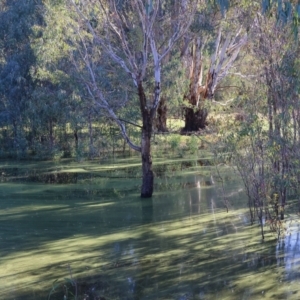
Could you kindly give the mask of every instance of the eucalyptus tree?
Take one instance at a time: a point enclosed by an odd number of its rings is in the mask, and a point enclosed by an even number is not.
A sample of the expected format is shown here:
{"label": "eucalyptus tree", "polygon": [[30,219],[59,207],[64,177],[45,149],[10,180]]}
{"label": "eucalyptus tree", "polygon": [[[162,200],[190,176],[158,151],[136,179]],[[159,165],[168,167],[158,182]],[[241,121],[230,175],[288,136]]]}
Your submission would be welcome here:
{"label": "eucalyptus tree", "polygon": [[24,130],[28,119],[25,113],[33,91],[35,87],[35,84],[32,75],[32,69],[35,64],[36,60],[34,53],[31,46],[31,39],[33,35],[32,27],[36,24],[42,24],[43,20],[39,10],[42,5],[42,1],[24,0],[17,1],[12,0],[10,1],[2,1],[0,15],[0,89],[2,123],[8,125],[13,131],[13,144],[14,150],[20,153],[25,151],[27,147],[25,136],[26,134]]}
{"label": "eucalyptus tree", "polygon": [[206,127],[206,123],[208,112],[205,106],[205,101],[214,97],[215,93],[220,87],[225,78],[229,75],[229,71],[232,69],[241,49],[247,42],[247,32],[243,22],[239,22],[238,14],[240,14],[240,9],[237,4],[231,9],[226,6],[221,6],[221,11],[216,9],[216,7],[203,6],[197,12],[194,22],[189,31],[186,35],[186,39],[189,43],[182,58],[189,82],[188,90],[184,95],[184,113],[185,125],[182,132],[197,131]]}
{"label": "eucalyptus tree", "polygon": [[43,0],[43,7],[40,8],[43,16],[44,24],[35,25],[33,29],[35,34],[35,38],[31,40],[31,46],[37,59],[32,73],[36,86],[30,104],[31,123],[35,138],[33,147],[36,153],[42,150],[46,155],[53,155],[57,149],[64,151],[64,155],[69,155],[72,150],[68,132],[73,131],[75,152],[78,148],[78,129],[83,123],[87,122],[88,108],[83,104],[82,100],[85,96],[84,92],[78,85],[74,76],[74,67],[71,61],[70,56],[71,48],[69,40],[72,33],[66,25],[66,21],[69,17],[65,7],[64,1]]}
{"label": "eucalyptus tree", "polygon": [[[82,73],[83,69],[79,62],[74,60],[75,65],[82,76],[81,78],[87,89],[94,104],[101,109],[119,126],[124,138],[131,148],[141,153],[143,177],[141,191],[141,197],[151,197],[153,192],[154,176],[152,169],[151,146],[151,139],[155,114],[160,103],[161,89],[161,69],[165,57],[169,55],[175,44],[189,28],[198,1],[144,1],[140,0],[124,1],[76,1],[70,0],[71,7],[73,7],[77,15],[77,27],[73,29],[77,31],[77,49],[85,68],[86,74]],[[105,90],[101,89],[99,69],[103,64],[99,59],[104,57],[111,60],[114,64],[114,70],[110,74],[124,72],[131,81],[132,86],[136,91],[138,98],[137,102],[127,97],[125,89],[123,99],[109,99]],[[141,138],[141,144],[136,146],[127,135],[125,124],[117,115],[116,110],[125,104],[138,105],[140,110]],[[123,87],[121,82],[115,89]]]}
{"label": "eucalyptus tree", "polygon": [[[293,20],[293,28],[296,32],[299,20],[300,5],[287,1],[283,5],[281,0],[275,1],[240,1],[238,4],[233,1],[219,1],[209,1],[201,5],[197,11],[193,25],[187,33],[185,39],[189,44],[183,57],[184,66],[187,70],[187,75],[189,79],[189,86],[187,91],[184,95],[184,113],[185,125],[182,132],[197,131],[206,127],[208,112],[205,106],[205,101],[213,98],[216,91],[220,88],[222,83],[231,72],[242,48],[247,44],[248,38],[248,32],[252,30],[254,25],[255,14],[263,12],[267,17],[272,15],[272,11],[276,8],[275,16],[283,25]],[[204,44],[209,40],[208,31],[211,39],[216,27],[218,29],[215,38],[215,45],[210,58],[205,57],[204,52],[208,45]],[[217,5],[220,10],[215,10]],[[204,65],[208,60],[208,66]]]}
{"label": "eucalyptus tree", "polygon": [[[160,102],[157,113],[156,125],[158,131],[167,131],[166,126],[167,112],[168,108],[173,106],[177,101],[177,106],[181,108],[185,123],[182,132],[196,131],[205,128],[208,114],[205,103],[206,99],[212,99],[216,91],[227,76],[237,58],[240,51],[247,41],[247,35],[242,23],[237,24],[239,21],[235,12],[234,17],[225,17],[225,15],[232,15],[231,11],[226,12],[229,8],[224,2],[219,3],[219,7],[215,4],[208,1],[203,1],[199,0],[197,6],[192,23],[184,36],[174,50],[177,55],[167,56],[168,60],[166,65],[172,66],[172,70],[168,67],[162,69],[168,88],[163,90],[163,96]],[[169,98],[178,98],[179,94],[182,98],[178,101]],[[239,9],[235,6],[235,11]],[[235,19],[233,24],[232,19]]]}

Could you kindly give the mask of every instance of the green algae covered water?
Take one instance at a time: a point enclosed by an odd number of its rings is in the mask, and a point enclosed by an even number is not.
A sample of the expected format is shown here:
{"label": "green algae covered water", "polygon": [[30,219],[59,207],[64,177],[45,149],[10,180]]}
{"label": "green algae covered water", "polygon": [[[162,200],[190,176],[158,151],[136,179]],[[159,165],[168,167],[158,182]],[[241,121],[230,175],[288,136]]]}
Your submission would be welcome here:
{"label": "green algae covered water", "polygon": [[77,163],[68,161],[59,163],[26,163],[0,162],[0,189],[0,299],[33,299],[137,299],[300,299],[300,249],[298,219],[291,205],[285,226],[287,230],[285,238],[279,241],[266,229],[265,241],[261,240],[258,224],[250,225],[246,197],[241,183],[230,169],[222,168],[223,186],[212,167],[200,167],[197,160],[157,161],[155,191],[152,199],[140,199],[140,167],[135,159],[120,160],[113,163],[101,164],[95,162]]}

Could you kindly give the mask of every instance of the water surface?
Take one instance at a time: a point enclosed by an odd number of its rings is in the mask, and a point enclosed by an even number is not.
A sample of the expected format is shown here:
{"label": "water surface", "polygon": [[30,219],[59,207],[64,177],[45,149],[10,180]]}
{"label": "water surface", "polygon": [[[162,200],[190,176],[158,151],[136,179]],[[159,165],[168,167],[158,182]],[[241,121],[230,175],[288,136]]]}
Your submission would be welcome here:
{"label": "water surface", "polygon": [[262,242],[257,224],[250,225],[246,198],[240,182],[230,169],[222,169],[224,184],[218,179],[215,168],[208,166],[199,167],[199,161],[158,161],[156,165],[156,191],[152,199],[140,199],[140,166],[135,160],[125,159],[114,163],[100,164],[95,162],[83,163],[20,163],[0,162],[1,175],[0,182],[0,245],[1,255],[0,282],[2,299],[47,299],[54,281],[57,287],[50,299],[63,299],[63,294],[67,289],[74,294],[86,294],[96,299],[100,296],[107,299],[299,299],[299,261],[300,257],[298,219],[291,205],[286,238],[279,241],[269,232]]}

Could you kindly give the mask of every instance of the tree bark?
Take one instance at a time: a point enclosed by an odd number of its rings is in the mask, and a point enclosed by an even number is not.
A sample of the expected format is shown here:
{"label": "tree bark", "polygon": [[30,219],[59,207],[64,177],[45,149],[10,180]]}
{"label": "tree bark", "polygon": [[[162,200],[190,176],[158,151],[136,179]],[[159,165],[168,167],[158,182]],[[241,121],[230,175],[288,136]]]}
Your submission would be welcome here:
{"label": "tree bark", "polygon": [[141,147],[142,169],[142,177],[141,198],[148,198],[152,197],[153,192],[154,178],[154,174],[152,168],[151,145],[151,140],[153,121],[153,115],[150,108],[148,110],[147,104],[146,97],[143,86],[141,80],[138,83],[138,91],[143,124],[142,129]]}
{"label": "tree bark", "polygon": [[189,59],[189,91],[185,98],[188,102],[190,106],[184,108],[185,126],[182,130],[182,132],[186,132],[197,131],[200,129],[204,129],[206,125],[206,121],[208,114],[207,110],[200,107],[201,103],[206,97],[207,88],[202,85],[203,74],[202,51],[204,45],[199,37],[193,40],[191,51]]}
{"label": "tree bark", "polygon": [[166,98],[161,96],[157,111],[156,122],[156,128],[158,132],[168,132],[167,125],[167,111]]}
{"label": "tree bark", "polygon": [[144,198],[148,198],[152,197],[153,191],[154,179],[154,175],[152,169],[151,145],[151,134],[149,130],[150,129],[145,128],[145,130],[143,127],[142,134],[141,150],[142,166],[142,180],[141,197]]}
{"label": "tree bark", "polygon": [[75,128],[73,134],[74,132],[75,146],[76,151],[78,151],[78,145],[79,147],[78,138],[78,132],[77,128]]}
{"label": "tree bark", "polygon": [[200,108],[195,110],[192,108],[185,107],[184,112],[185,122],[185,126],[182,130],[182,133],[189,132],[198,131],[199,129],[203,129],[206,127],[207,123],[207,119],[208,113],[207,109],[203,108],[202,109]]}

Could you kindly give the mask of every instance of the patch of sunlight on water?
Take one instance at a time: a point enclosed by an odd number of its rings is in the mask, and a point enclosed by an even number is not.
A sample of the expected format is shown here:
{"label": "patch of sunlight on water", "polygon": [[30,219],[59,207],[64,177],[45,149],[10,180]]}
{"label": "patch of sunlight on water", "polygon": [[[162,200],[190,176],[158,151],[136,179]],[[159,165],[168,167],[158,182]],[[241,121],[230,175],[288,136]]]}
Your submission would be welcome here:
{"label": "patch of sunlight on water", "polygon": [[[5,216],[5,220],[9,220],[9,218],[13,219],[18,217],[20,218],[28,215],[29,214],[36,212],[50,211],[61,210],[70,210],[70,206],[68,205],[36,205],[32,206],[28,205],[20,206],[11,208],[7,208],[2,210],[0,210],[0,216]],[[98,208],[115,204],[112,202],[92,204],[81,203],[79,202],[76,204],[80,205],[84,205],[85,209],[94,208],[98,207]]]}
{"label": "patch of sunlight on water", "polygon": [[[88,171],[83,168],[66,168],[64,169],[63,169],[59,172],[64,173],[86,173],[90,171]],[[52,171],[52,173],[54,172],[56,171]]]}
{"label": "patch of sunlight on water", "polygon": [[[156,179],[156,192],[152,199],[140,199],[137,180],[122,178],[105,178],[97,177],[96,166],[86,162],[79,167],[75,164],[62,166],[69,174],[72,169],[79,173],[81,168],[91,171],[94,166],[93,176],[78,174],[77,184],[50,184],[31,182],[5,182],[0,185],[1,200],[0,205],[0,248],[1,252],[0,273],[1,299],[30,300],[46,299],[55,279],[60,284],[50,300],[63,300],[63,286],[67,284],[64,278],[74,278],[79,292],[89,294],[91,299],[102,296],[108,299],[173,299],[177,300],[206,299],[299,299],[300,252],[298,215],[290,215],[294,221],[286,223],[286,236],[278,242],[271,233],[266,233],[265,242],[261,241],[259,226],[249,224],[249,215],[246,206],[247,201],[240,182],[226,168],[226,182],[224,190],[211,168],[196,168],[194,164],[189,162],[191,168],[181,172],[174,168],[174,176],[162,176]],[[137,161],[124,162],[125,168],[135,167]],[[74,288],[70,284],[69,289],[74,293]],[[114,165],[102,166],[114,169]]]}

